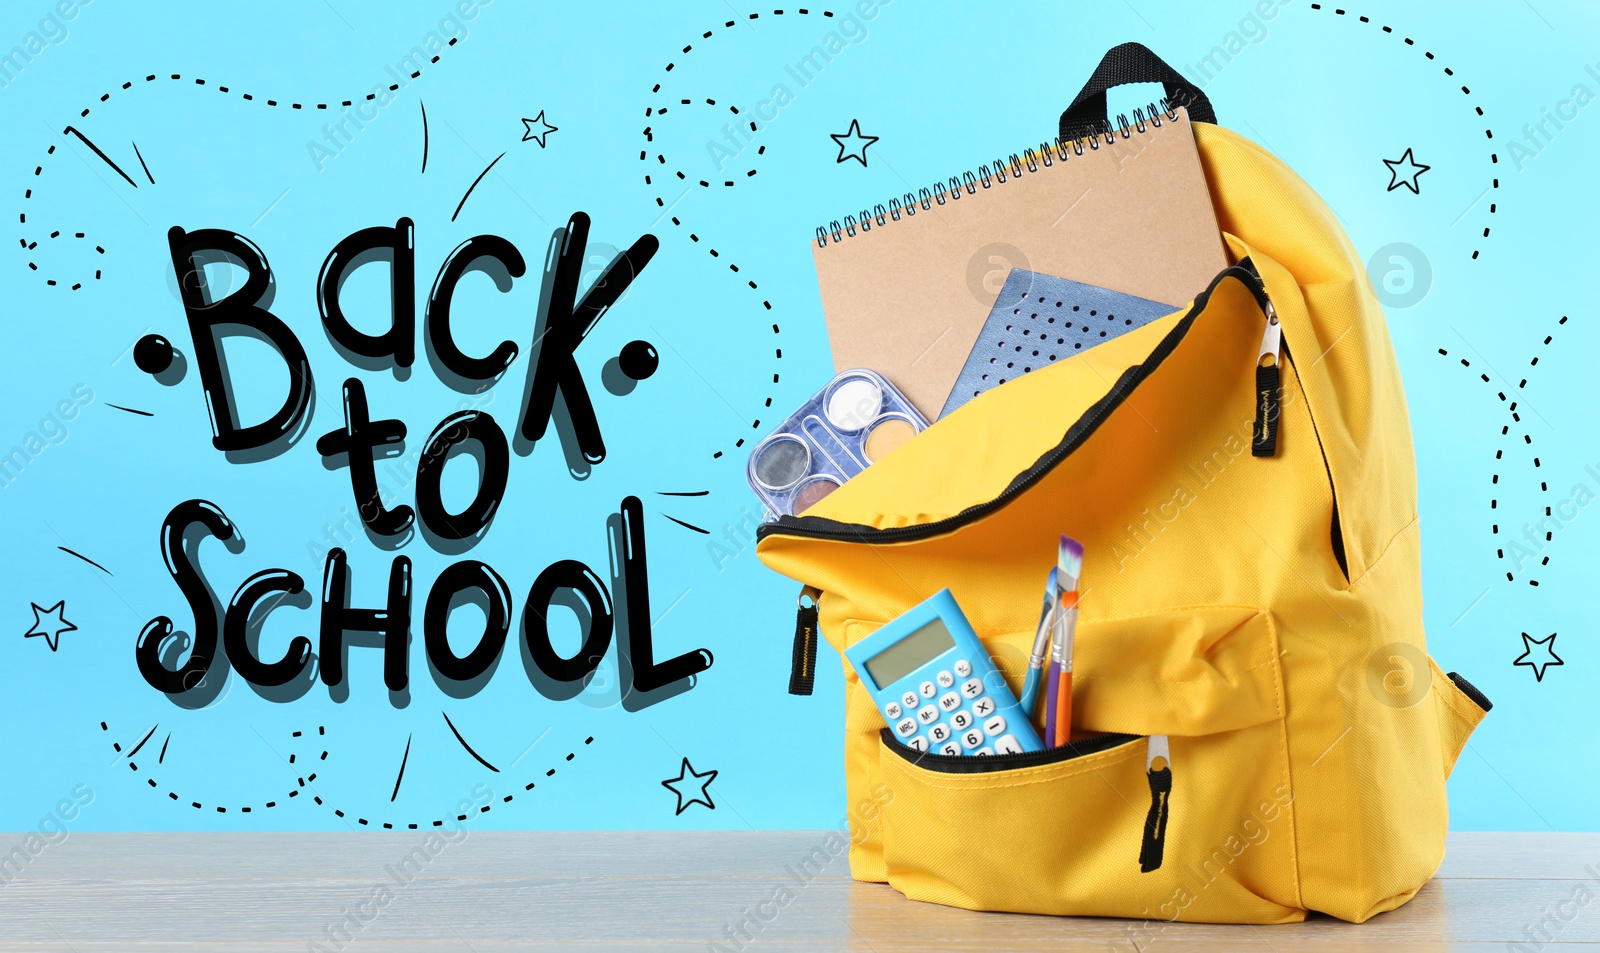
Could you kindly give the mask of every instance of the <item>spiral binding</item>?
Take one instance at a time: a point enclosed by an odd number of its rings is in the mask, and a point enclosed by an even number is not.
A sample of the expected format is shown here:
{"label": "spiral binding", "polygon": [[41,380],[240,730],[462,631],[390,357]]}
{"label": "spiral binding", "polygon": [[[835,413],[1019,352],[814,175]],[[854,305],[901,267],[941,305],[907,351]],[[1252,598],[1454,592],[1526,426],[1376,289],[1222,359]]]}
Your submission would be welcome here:
{"label": "spiral binding", "polygon": [[1126,114],[1119,114],[1116,123],[1102,121],[1099,129],[1087,138],[1068,142],[1059,138],[1010,156],[959,174],[920,189],[915,195],[908,191],[901,197],[891,197],[886,204],[875,204],[872,210],[863,209],[858,215],[848,214],[816,229],[817,247],[822,248],[842,240],[901,219],[913,217],[919,208],[924,211],[958,200],[965,194],[975,194],[980,186],[985,190],[1008,181],[1007,171],[1012,179],[1021,178],[1024,167],[1030,173],[1100,148],[1114,146],[1118,137],[1126,139],[1177,118],[1177,107],[1164,98],[1158,103],[1149,103],[1144,109],[1134,108],[1132,124]]}

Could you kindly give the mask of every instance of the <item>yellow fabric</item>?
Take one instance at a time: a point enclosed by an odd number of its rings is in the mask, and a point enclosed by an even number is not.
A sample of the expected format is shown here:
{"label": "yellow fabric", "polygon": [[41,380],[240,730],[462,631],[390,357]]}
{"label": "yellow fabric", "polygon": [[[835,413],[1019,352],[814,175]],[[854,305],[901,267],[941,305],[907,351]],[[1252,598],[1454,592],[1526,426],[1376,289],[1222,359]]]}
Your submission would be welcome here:
{"label": "yellow fabric", "polygon": [[[766,534],[757,551],[769,567],[820,590],[820,631],[836,649],[851,645],[943,587],[950,588],[1014,690],[1019,690],[1058,533],[1070,533],[1086,545],[1074,678],[1075,738],[1110,732],[1170,736],[1172,781],[1163,865],[1141,874],[1137,855],[1150,798],[1143,737],[1094,754],[1037,767],[955,775],[908,762],[879,739],[883,718],[846,664],[846,762],[856,878],[890,883],[909,897],[976,909],[1253,923],[1297,921],[1313,910],[1357,922],[1407,901],[1440,864],[1447,821],[1445,778],[1483,712],[1425,658],[1413,451],[1400,381],[1383,317],[1354,250],[1321,200],[1275,157],[1229,131],[1199,123],[1194,129],[1228,248],[1258,268],[1292,356],[1282,364],[1280,435],[1275,457],[1252,457],[1256,359],[1265,319],[1248,279],[1224,275],[1205,301],[979,396],[832,493],[804,515],[874,529],[928,524],[994,499],[1045,456],[1127,370],[1159,356],[1157,367],[1073,451],[1008,504],[932,538],[892,543]],[[1338,564],[1332,539],[1335,502],[1348,573]]]}

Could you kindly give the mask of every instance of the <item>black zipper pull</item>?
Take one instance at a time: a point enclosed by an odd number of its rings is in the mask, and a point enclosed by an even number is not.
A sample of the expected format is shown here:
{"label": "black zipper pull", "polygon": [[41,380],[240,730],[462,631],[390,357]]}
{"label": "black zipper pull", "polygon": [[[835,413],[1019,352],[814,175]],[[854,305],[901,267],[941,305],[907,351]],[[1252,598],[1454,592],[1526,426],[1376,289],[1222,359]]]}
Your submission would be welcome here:
{"label": "black zipper pull", "polygon": [[1151,804],[1145,821],[1139,860],[1141,872],[1147,873],[1159,869],[1163,860],[1165,838],[1169,815],[1169,803],[1172,781],[1168,740],[1166,736],[1150,736],[1148,740],[1147,763],[1147,775],[1151,791]]}
{"label": "black zipper pull", "polygon": [[1281,325],[1269,300],[1265,305],[1267,324],[1262,340],[1256,367],[1256,414],[1253,432],[1252,455],[1258,457],[1275,456],[1280,418],[1280,367],[1282,347]]}
{"label": "black zipper pull", "polygon": [[[797,623],[792,654],[791,673],[788,691],[793,695],[811,695],[813,690],[818,647],[818,599],[821,593],[819,589],[805,585],[798,598]],[[811,605],[805,605],[809,598]]]}

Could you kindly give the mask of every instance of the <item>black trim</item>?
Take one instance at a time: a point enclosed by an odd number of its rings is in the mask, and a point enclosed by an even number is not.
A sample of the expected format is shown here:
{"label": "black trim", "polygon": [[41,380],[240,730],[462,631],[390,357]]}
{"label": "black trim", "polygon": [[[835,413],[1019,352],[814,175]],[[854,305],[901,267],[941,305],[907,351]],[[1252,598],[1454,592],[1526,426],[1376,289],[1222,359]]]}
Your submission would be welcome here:
{"label": "black trim", "polygon": [[1139,740],[1142,736],[1118,733],[1101,734],[1040,751],[986,756],[954,756],[917,751],[902,744],[887,727],[879,731],[884,746],[909,763],[937,772],[955,774],[981,774],[1060,763],[1119,747]]}
{"label": "black trim", "polygon": [[1222,270],[1196,299],[1186,314],[1142,363],[1127,369],[1107,393],[1070,426],[1061,441],[1016,478],[995,498],[971,506],[952,516],[926,523],[908,526],[880,528],[810,516],[785,516],[757,528],[757,541],[773,534],[846,542],[873,543],[902,542],[929,538],[957,529],[990,515],[1030,488],[1092,436],[1099,426],[1170,356],[1208,304],[1213,293],[1228,277],[1243,283],[1265,313],[1267,298],[1262,284],[1247,260]]}
{"label": "black trim", "polygon": [[1457,673],[1451,672],[1446,675],[1464,695],[1465,695],[1486,713],[1492,709],[1492,702],[1477,688]]}

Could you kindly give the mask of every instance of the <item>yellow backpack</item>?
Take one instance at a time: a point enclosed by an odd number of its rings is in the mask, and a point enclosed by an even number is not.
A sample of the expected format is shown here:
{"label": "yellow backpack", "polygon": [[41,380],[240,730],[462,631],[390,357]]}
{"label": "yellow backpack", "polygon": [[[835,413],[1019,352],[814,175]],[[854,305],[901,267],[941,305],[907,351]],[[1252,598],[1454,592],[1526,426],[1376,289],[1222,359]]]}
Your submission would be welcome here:
{"label": "yellow backpack", "polygon": [[[1439,867],[1447,829],[1446,776],[1490,703],[1461,677],[1442,673],[1425,652],[1413,451],[1402,386],[1384,319],[1356,252],[1320,198],[1275,156],[1214,122],[1203,95],[1147,52],[1113,51],[1063,120],[1064,132],[1084,101],[1103,114],[1105,89],[1119,82],[1161,80],[1198,122],[1193,128],[1220,224],[1234,261],[1185,309],[974,398],[804,512],[761,527],[758,554],[766,565],[804,584],[793,690],[808,691],[817,631],[841,651],[946,586],[1017,692],[1038,620],[1041,578],[1053,563],[1061,532],[1086,544],[1073,685],[1074,744],[1007,759],[928,758],[898,744],[854,672],[845,664],[845,758],[854,878],[889,883],[908,897],[972,909],[1209,922],[1279,923],[1303,919],[1312,910],[1358,922],[1407,902]],[[1282,324],[1279,388],[1258,387],[1258,358],[1270,314]],[[1168,740],[1169,765],[1148,758],[1151,736]]]}

